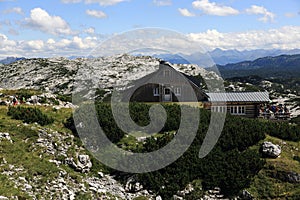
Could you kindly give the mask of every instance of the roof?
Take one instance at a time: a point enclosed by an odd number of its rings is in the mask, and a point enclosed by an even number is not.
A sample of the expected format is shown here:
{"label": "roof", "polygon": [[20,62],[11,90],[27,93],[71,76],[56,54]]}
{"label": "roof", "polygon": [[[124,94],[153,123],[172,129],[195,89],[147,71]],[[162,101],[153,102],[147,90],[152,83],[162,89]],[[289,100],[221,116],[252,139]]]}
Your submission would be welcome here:
{"label": "roof", "polygon": [[213,102],[268,102],[270,101],[268,92],[234,92],[232,93],[207,93],[208,97],[209,95],[209,100]]}

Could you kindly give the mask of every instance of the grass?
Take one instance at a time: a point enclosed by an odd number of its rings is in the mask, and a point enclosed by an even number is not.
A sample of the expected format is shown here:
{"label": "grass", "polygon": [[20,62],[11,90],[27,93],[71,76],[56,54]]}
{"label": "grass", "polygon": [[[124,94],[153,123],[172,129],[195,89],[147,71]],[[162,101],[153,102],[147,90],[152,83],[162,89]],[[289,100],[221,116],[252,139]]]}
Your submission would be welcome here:
{"label": "grass", "polygon": [[[267,158],[266,160],[266,164],[263,170],[262,169],[252,182],[251,186],[247,190],[254,196],[258,199],[299,199],[300,195],[300,184],[294,184],[282,181],[272,177],[271,173],[276,173],[277,171],[281,171],[288,172],[292,171],[300,173],[300,166],[298,161],[293,159],[294,156],[300,156],[300,142],[283,141],[283,140],[267,135],[264,141],[269,141],[275,144],[279,144],[281,146],[282,150],[281,156],[275,159]],[[259,147],[263,141],[261,141],[259,145],[253,148],[259,149]],[[298,147],[298,151],[296,150]]]}
{"label": "grass", "polygon": [[[17,179],[21,176],[25,177],[29,181],[34,181],[41,185],[45,185],[50,180],[55,180],[58,176],[60,170],[65,170],[72,179],[80,183],[85,176],[97,176],[97,171],[108,172],[110,171],[98,161],[88,152],[82,148],[80,149],[81,153],[90,155],[93,165],[90,173],[84,175],[74,171],[75,170],[66,165],[61,165],[59,170],[55,164],[48,162],[49,159],[65,160],[62,158],[56,158],[55,155],[48,155],[44,153],[45,148],[33,145],[38,138],[38,130],[41,126],[34,124],[25,125],[19,120],[11,119],[7,114],[7,107],[0,105],[0,132],[8,132],[13,140],[13,144],[4,140],[0,142],[0,195],[9,197],[14,196],[19,196],[19,199],[30,199],[30,197],[19,188],[15,186],[12,180],[1,172],[10,170],[9,165],[13,165],[16,167],[23,167],[24,170],[12,175],[12,178]],[[267,163],[265,166],[254,179],[252,184],[247,190],[258,199],[299,199],[300,195],[300,184],[294,184],[282,181],[274,178],[270,174],[277,171],[292,171],[300,173],[300,166],[299,162],[293,158],[300,157],[300,142],[284,141],[275,137],[267,135],[264,141],[270,141],[275,144],[282,146],[282,152],[281,156],[275,159],[266,159]],[[69,156],[75,156],[78,151],[74,147],[75,144],[82,147],[80,143],[76,142],[79,138],[69,136],[72,134],[69,129],[65,128],[62,122],[68,118],[73,113],[71,109],[64,109],[55,110],[51,107],[39,106],[38,108],[47,115],[54,118],[54,123],[44,126],[45,129],[59,132],[63,135],[68,136],[64,141],[73,144],[68,152]],[[142,143],[138,143],[135,137],[131,136],[126,136],[117,144],[127,150],[136,151],[141,147]],[[91,199],[90,193],[79,193],[76,199]],[[194,185],[199,185],[197,192],[202,195],[201,182]],[[258,150],[263,141],[257,145],[250,148]],[[3,157],[8,163],[3,165]],[[139,197],[136,199],[147,199],[147,197]],[[153,137],[159,137],[163,134],[157,134]],[[38,179],[33,178],[38,176]]]}
{"label": "grass", "polygon": [[[3,106],[0,106],[0,132],[8,132],[13,141],[13,145],[9,141],[3,140],[0,143],[0,195],[9,197],[14,196],[18,196],[22,199],[32,199],[23,192],[21,188],[15,187],[14,181],[10,180],[7,176],[1,174],[3,171],[11,171],[10,166],[14,165],[14,168],[23,168],[23,170],[16,172],[10,177],[17,181],[20,176],[24,177],[31,183],[41,185],[40,189],[46,193],[44,187],[49,180],[56,180],[61,170],[65,170],[70,177],[77,182],[81,182],[84,175],[75,171],[67,165],[61,165],[60,169],[53,163],[48,162],[51,159],[58,159],[53,155],[49,155],[44,153],[46,149],[35,144],[38,137],[38,128],[44,128],[48,130],[58,131],[62,134],[71,134],[71,131],[65,128],[62,122],[71,115],[72,109],[61,109],[54,112],[51,107],[39,107],[42,111],[54,118],[54,123],[43,127],[39,125],[35,124],[24,125],[21,120],[15,120],[8,116],[7,115],[7,107]],[[80,195],[85,196],[87,200],[91,198],[90,194]],[[70,156],[74,156],[76,152],[70,152]],[[7,160],[7,164],[3,164],[3,159]],[[40,196],[47,199],[52,197]],[[74,143],[70,137],[69,142]],[[38,188],[33,188],[34,190]]]}

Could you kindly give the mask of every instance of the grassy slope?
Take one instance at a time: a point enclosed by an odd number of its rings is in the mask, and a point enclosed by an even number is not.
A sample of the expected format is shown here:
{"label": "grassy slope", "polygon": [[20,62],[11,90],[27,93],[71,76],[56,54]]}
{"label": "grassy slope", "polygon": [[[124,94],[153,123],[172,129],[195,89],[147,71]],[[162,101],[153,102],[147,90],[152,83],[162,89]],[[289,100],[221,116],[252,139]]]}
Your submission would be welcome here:
{"label": "grassy slope", "polygon": [[[25,125],[20,121],[11,119],[10,117],[6,115],[7,111],[7,107],[3,106],[0,106],[0,132],[8,132],[13,141],[13,145],[8,141],[4,140],[0,142],[0,163],[2,164],[0,168],[0,194],[6,196],[16,196],[28,198],[30,197],[22,191],[21,187],[15,188],[12,180],[1,174],[4,171],[10,171],[10,166],[14,165],[14,168],[25,168],[18,173],[14,173],[11,177],[16,180],[20,177],[25,177],[26,180],[31,181],[37,181],[32,178],[39,177],[38,184],[45,185],[48,180],[54,180],[58,176],[59,170],[56,165],[47,161],[54,158],[54,157],[43,153],[44,149],[41,147],[34,146],[31,144],[35,143],[38,137],[38,132],[35,130],[41,126],[35,124]],[[44,112],[54,117],[56,121],[52,124],[44,127],[45,128],[50,128],[55,131],[66,132],[70,131],[63,127],[62,120],[70,116],[71,110],[69,109],[62,109],[54,112],[51,108],[40,107]],[[80,178],[81,175],[65,165],[61,167],[68,172],[73,179]],[[3,157],[7,161],[7,165],[3,163]],[[46,189],[42,188],[40,189],[43,191]],[[49,197],[45,196],[43,197],[47,198]]]}
{"label": "grassy slope", "polygon": [[[56,166],[47,161],[53,157],[44,154],[40,155],[43,149],[37,149],[32,152],[32,143],[34,143],[38,137],[36,131],[31,129],[30,127],[37,127],[38,125],[32,124],[25,126],[21,121],[13,120],[6,115],[8,107],[0,106],[0,132],[9,132],[14,142],[13,146],[9,141],[0,141],[0,194],[6,196],[18,196],[28,198],[28,195],[19,188],[14,187],[13,181],[6,176],[1,174],[4,171],[9,171],[9,164],[13,165],[16,167],[22,167],[25,169],[17,174],[11,176],[16,179],[21,176],[25,177],[28,180],[32,180],[34,176],[38,176],[42,185],[47,182],[47,180],[55,179],[58,175],[59,171]],[[282,153],[280,157],[276,159],[267,159],[267,163],[264,169],[257,175],[248,191],[259,199],[266,199],[283,198],[288,197],[292,198],[300,194],[300,184],[293,184],[281,181],[270,176],[270,173],[276,171],[292,171],[300,173],[300,163],[292,158],[295,156],[299,156],[300,142],[283,141],[280,139],[269,136],[264,140],[267,140],[282,146]],[[55,119],[54,123],[45,127],[60,132],[71,133],[63,127],[62,121],[69,117],[71,113],[70,109],[53,110],[51,107],[40,107],[41,110]],[[81,179],[81,175],[66,166],[62,167],[75,178]],[[123,140],[129,150],[131,146],[136,140],[132,137]],[[3,164],[3,157],[7,162],[7,164]],[[259,145],[252,148],[259,149]]]}
{"label": "grassy slope", "polygon": [[[300,151],[299,153],[300,146],[300,142],[285,141],[268,135],[264,141],[270,141],[275,144],[279,144],[282,148],[281,156],[275,159],[267,158],[266,160],[267,162],[263,170],[261,170],[254,180],[251,186],[248,190],[249,192],[259,199],[285,199],[287,198],[292,199],[296,199],[300,197],[300,184],[294,184],[282,181],[275,178],[270,175],[278,171],[283,171],[287,172],[291,171],[295,172],[300,173],[300,162],[293,159],[294,156],[300,156]],[[260,149],[257,145],[255,148]],[[263,142],[261,140],[260,144]]]}

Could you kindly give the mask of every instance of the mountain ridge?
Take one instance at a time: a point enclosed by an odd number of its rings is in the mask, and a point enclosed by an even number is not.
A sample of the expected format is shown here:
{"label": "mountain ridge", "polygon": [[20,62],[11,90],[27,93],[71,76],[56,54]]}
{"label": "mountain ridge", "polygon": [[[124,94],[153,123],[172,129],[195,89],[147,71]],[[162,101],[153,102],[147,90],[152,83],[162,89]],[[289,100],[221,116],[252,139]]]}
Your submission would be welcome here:
{"label": "mountain ridge", "polygon": [[258,75],[264,78],[298,78],[300,75],[300,54],[293,55],[281,55],[273,57],[271,56],[259,58],[253,61],[246,61],[235,63],[224,65],[217,65],[218,68],[223,77],[226,78],[239,77],[253,75]]}

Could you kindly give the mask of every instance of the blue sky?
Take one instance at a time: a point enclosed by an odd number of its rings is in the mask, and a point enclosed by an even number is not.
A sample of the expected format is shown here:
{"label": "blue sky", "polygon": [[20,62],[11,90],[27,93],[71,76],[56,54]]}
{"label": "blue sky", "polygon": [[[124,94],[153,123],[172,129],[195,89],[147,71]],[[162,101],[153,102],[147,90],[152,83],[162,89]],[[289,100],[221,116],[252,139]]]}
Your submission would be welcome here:
{"label": "blue sky", "polygon": [[267,49],[277,48],[284,49],[300,48],[300,2],[296,0],[196,0],[192,1],[178,0],[41,0],[0,0],[0,57],[13,56],[39,57],[66,56],[84,54],[94,48],[102,41],[115,34],[138,28],[151,27],[170,29],[183,33],[192,39],[205,45],[211,50],[215,48],[245,50],[262,48]]}

